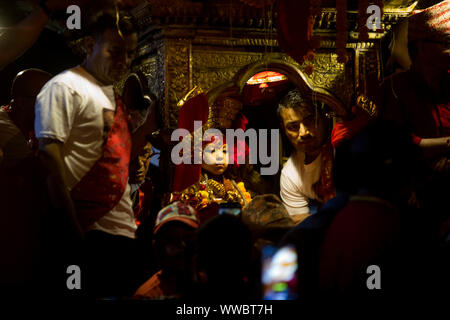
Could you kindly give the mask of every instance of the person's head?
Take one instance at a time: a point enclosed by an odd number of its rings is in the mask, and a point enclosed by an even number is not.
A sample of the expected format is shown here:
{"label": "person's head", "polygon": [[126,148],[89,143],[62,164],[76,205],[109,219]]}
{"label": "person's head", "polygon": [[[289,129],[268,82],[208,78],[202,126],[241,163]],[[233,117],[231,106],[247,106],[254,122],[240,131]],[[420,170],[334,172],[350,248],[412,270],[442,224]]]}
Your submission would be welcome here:
{"label": "person's head", "polygon": [[412,142],[411,134],[408,130],[390,121],[384,121],[378,120],[363,129],[337,151],[337,159],[335,163],[335,170],[341,179],[345,179],[346,188],[353,192],[374,194],[383,198],[404,205],[412,189],[412,183],[418,167],[417,160],[420,154],[420,148]]}
{"label": "person's head", "polygon": [[446,92],[450,83],[449,77],[450,63],[450,2],[443,1],[439,3],[417,12],[408,18],[408,30],[407,34],[408,40],[408,50],[412,63],[411,67],[419,73],[433,90],[435,94],[442,94]]}
{"label": "person's head", "polygon": [[203,147],[203,156],[202,169],[214,175],[221,175],[227,170],[229,162],[229,154],[227,145],[225,139],[225,135],[211,135],[207,140],[213,142],[206,142]]}
{"label": "person's head", "polygon": [[121,79],[130,67],[133,58],[136,50],[138,41],[137,28],[134,20],[131,16],[119,11],[119,20],[117,21],[116,13],[103,12],[94,18],[88,29],[89,34],[86,37],[84,42],[86,53],[86,65],[89,70],[98,80],[104,84],[109,85]]}
{"label": "person's head", "polygon": [[277,111],[278,116],[280,120],[282,128],[293,148],[297,151],[301,151],[307,153],[313,152],[320,148],[325,143],[326,137],[326,123],[325,118],[320,111],[316,109],[311,99],[304,96],[296,89],[289,92],[280,102]]}
{"label": "person's head", "polygon": [[201,226],[198,232],[197,237],[199,268],[205,271],[209,279],[214,282],[231,280],[231,282],[242,280],[248,270],[250,260],[252,244],[252,237],[249,229],[238,217],[227,214],[222,214],[211,219]]}
{"label": "person's head", "polygon": [[154,233],[155,237],[154,244],[157,259],[159,264],[163,270],[179,272],[185,272],[188,268],[189,261],[191,257],[190,254],[191,244],[194,239],[196,230],[200,224],[195,210],[191,207],[181,202],[175,202],[159,211],[156,220],[154,228]]}
{"label": "person's head", "polygon": [[152,153],[152,146],[150,142],[147,142],[143,147],[137,157],[131,161],[130,166],[130,182],[135,183],[139,183],[143,182],[148,171],[151,157]]}
{"label": "person's head", "polygon": [[15,76],[11,89],[11,108],[15,118],[22,125],[30,130],[32,130],[34,126],[34,108],[36,97],[41,89],[47,81],[51,79],[52,75],[50,73],[37,69],[27,69],[20,72]]}

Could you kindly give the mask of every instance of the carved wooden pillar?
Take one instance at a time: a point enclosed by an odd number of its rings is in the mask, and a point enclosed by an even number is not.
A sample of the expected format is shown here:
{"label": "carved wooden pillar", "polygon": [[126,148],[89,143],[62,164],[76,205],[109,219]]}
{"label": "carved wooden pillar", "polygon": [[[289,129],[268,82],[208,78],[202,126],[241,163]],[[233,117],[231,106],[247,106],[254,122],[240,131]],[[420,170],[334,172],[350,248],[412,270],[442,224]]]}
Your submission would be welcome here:
{"label": "carved wooden pillar", "polygon": [[164,122],[168,127],[174,128],[177,126],[178,116],[178,111],[176,107],[178,102],[192,87],[191,41],[187,39],[166,39],[165,42],[165,86],[165,99]]}

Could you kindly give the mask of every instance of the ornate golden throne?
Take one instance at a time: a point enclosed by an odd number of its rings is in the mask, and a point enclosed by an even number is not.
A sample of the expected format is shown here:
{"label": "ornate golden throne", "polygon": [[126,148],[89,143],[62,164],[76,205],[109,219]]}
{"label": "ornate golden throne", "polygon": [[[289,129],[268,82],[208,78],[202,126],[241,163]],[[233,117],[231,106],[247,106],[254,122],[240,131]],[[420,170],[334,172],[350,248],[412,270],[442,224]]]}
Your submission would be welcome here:
{"label": "ornate golden throne", "polygon": [[311,62],[300,64],[281,51],[278,45],[272,5],[261,8],[253,7],[240,0],[211,0],[207,1],[183,0],[150,0],[132,11],[142,29],[137,57],[134,62],[134,71],[142,71],[147,78],[150,89],[159,100],[159,126],[168,130],[177,128],[178,102],[195,86],[207,94],[210,106],[210,116],[213,117],[221,112],[216,108],[223,108],[223,103],[216,103],[226,96],[239,97],[248,80],[258,72],[270,70],[285,75],[290,82],[304,92],[332,108],[335,117],[345,117],[349,112],[359,93],[367,93],[369,86],[380,81],[383,76],[381,42],[384,36],[403,18],[411,12],[416,4],[413,0],[385,0],[380,30],[368,33],[368,41],[358,41],[358,1],[348,0],[348,40],[345,48],[350,59],[346,64],[338,63],[336,49],[336,20],[337,14],[336,1],[321,0],[321,14],[314,17],[313,34],[322,37],[320,48],[315,50],[315,57],[312,62],[314,70],[311,74],[306,69]]}

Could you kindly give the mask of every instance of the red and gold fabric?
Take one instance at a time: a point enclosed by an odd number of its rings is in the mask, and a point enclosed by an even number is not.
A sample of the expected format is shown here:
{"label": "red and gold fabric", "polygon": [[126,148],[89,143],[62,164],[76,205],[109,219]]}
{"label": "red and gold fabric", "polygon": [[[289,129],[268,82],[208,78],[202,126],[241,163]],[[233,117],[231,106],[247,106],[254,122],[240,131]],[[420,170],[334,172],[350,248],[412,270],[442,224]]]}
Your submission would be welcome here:
{"label": "red and gold fabric", "polygon": [[335,196],[335,191],[333,183],[332,175],[333,163],[333,149],[331,143],[327,142],[321,149],[321,175],[318,182],[316,182],[313,186],[314,191],[319,198],[322,203],[326,202],[331,199]]}
{"label": "red and gold fabric", "polygon": [[114,208],[123,196],[128,180],[130,155],[131,149],[131,139],[129,119],[127,111],[119,96],[116,93],[116,112],[113,125],[108,134],[103,150],[102,155],[90,170],[75,186],[71,191],[72,199],[82,227],[87,227],[102,217]]}

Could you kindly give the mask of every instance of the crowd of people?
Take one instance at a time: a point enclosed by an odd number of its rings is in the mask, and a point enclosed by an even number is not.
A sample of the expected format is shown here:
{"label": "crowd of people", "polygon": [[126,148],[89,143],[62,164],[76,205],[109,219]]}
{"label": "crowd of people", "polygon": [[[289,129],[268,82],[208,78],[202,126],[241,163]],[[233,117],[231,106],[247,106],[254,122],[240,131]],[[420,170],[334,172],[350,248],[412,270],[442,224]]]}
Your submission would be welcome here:
{"label": "crowd of people", "polygon": [[[311,96],[297,89],[290,91],[277,105],[280,128],[290,145],[291,155],[281,171],[279,195],[252,190],[256,173],[245,165],[229,164],[230,154],[248,153],[248,146],[238,145],[230,151],[223,135],[211,135],[201,146],[203,164],[178,165],[171,174],[152,169],[152,139],[146,139],[137,149],[134,133],[155,115],[127,105],[112,86],[129,71],[138,43],[137,29],[133,19],[125,14],[103,12],[95,17],[84,40],[86,56],[82,64],[53,76],[40,70],[29,69],[17,75],[11,91],[12,103],[0,109],[0,200],[2,220],[9,221],[2,229],[2,246],[8,245],[2,280],[23,290],[39,285],[48,297],[149,300],[192,299],[199,301],[219,301],[224,299],[261,300],[267,287],[273,297],[294,298],[317,306],[325,302],[388,301],[401,296],[413,301],[448,290],[450,263],[450,209],[446,199],[449,194],[450,108],[449,1],[444,1],[409,17],[407,38],[408,65],[398,58],[399,72],[384,81],[375,100],[377,112],[370,114],[356,103],[354,118],[334,124],[327,113],[312,100]],[[269,247],[279,249],[292,248],[296,258],[284,251],[284,259],[269,272],[280,281],[264,282],[269,264],[263,259]],[[188,115],[200,111],[195,120],[208,120],[208,101],[204,95],[197,95],[182,106]],[[81,271],[81,290],[69,290],[67,286],[67,266],[78,265]],[[173,176],[173,190],[163,195],[159,182]],[[141,105],[150,106],[143,96]],[[186,119],[179,119],[179,125],[186,124]],[[193,134],[193,122],[188,131]]]}

